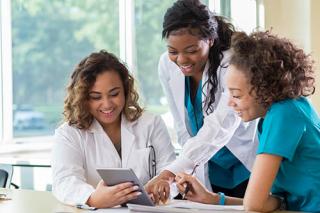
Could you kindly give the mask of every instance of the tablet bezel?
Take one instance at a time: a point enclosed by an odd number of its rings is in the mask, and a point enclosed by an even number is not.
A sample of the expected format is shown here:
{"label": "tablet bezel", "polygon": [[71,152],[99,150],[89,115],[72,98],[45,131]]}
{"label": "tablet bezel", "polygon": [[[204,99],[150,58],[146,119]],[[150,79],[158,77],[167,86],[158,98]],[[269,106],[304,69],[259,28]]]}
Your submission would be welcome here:
{"label": "tablet bezel", "polygon": [[127,203],[137,204],[149,206],[154,206],[155,204],[154,203],[150,198],[147,193],[144,189],[143,185],[142,185],[132,169],[128,168],[97,168],[96,170],[100,176],[106,184],[106,185],[111,186],[126,182],[133,182],[135,185],[139,186],[139,190],[142,194],[135,199],[128,201]]}

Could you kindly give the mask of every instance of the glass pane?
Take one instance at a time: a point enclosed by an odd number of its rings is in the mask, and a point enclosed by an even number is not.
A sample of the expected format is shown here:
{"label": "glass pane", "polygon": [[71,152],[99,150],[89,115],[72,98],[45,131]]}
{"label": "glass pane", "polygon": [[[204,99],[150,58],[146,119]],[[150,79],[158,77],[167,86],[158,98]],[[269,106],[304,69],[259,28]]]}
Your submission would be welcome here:
{"label": "glass pane", "polygon": [[140,0],[136,0],[135,3],[135,46],[134,44],[136,55],[136,71],[135,75],[139,82],[140,95],[147,106],[147,109],[154,113],[161,114],[170,132],[171,136],[174,142],[175,135],[173,127],[173,121],[171,115],[168,111],[168,107],[166,103],[166,99],[163,93],[158,76],[157,68],[160,55],[167,49],[164,41],[161,37],[163,17],[167,9],[172,6],[175,0],[150,1]]}
{"label": "glass pane", "polygon": [[12,29],[13,51],[13,91],[14,113],[13,117],[14,133],[15,137],[53,134],[53,132],[62,119],[63,101],[65,94],[64,89],[75,64],[79,62],[83,57],[93,51],[105,49],[119,55],[119,31],[118,0],[97,0],[93,1],[85,0],[68,0],[52,1],[32,0],[28,1],[12,0]]}
{"label": "glass pane", "polygon": [[232,0],[231,3],[231,9],[230,7],[232,21],[238,29],[246,32],[249,33],[256,29],[257,23],[256,1],[257,0],[242,0],[240,1],[236,0]]}

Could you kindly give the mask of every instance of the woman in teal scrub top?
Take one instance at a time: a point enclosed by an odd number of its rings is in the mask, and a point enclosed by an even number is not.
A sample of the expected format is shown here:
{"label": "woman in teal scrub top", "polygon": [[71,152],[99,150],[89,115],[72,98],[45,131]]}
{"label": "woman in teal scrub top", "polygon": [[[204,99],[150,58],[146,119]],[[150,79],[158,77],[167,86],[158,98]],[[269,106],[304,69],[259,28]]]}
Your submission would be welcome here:
{"label": "woman in teal scrub top", "polygon": [[[233,37],[232,42],[233,54],[230,61],[230,70],[227,76],[227,85],[231,94],[229,103],[244,122],[261,117],[258,125],[259,143],[257,155],[243,202],[246,210],[262,212],[268,212],[286,206],[286,210],[312,212],[320,212],[320,202],[320,119],[315,109],[306,97],[313,94],[315,90],[313,63],[309,56],[286,39],[278,37],[267,32],[257,32],[248,36],[244,33],[239,33]],[[186,197],[191,200],[219,204],[242,204],[242,199],[227,197],[211,193],[204,189],[195,178],[185,174],[179,174],[176,179],[181,192],[185,189],[183,185],[186,181],[192,184],[191,190]]]}

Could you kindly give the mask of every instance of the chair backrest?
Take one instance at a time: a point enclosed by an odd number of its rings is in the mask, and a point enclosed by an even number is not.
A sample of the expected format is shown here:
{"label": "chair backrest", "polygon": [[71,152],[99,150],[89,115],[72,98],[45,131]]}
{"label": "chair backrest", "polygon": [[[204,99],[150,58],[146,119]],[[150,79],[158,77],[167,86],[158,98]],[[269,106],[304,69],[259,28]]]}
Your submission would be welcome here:
{"label": "chair backrest", "polygon": [[0,187],[5,188],[9,188],[11,183],[13,171],[13,169],[12,165],[8,164],[0,164]]}

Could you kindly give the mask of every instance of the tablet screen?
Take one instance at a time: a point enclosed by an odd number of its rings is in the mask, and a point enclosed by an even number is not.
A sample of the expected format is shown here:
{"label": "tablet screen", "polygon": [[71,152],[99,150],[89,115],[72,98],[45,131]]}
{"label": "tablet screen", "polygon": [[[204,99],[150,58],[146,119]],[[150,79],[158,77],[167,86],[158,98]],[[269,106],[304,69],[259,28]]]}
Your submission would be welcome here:
{"label": "tablet screen", "polygon": [[139,189],[142,193],[138,198],[128,201],[128,203],[144,205],[150,206],[154,206],[154,202],[150,199],[143,186],[140,182],[135,174],[132,169],[124,168],[98,168],[97,171],[98,172],[100,176],[108,186],[111,186],[126,182],[132,182],[136,185],[139,186]]}

